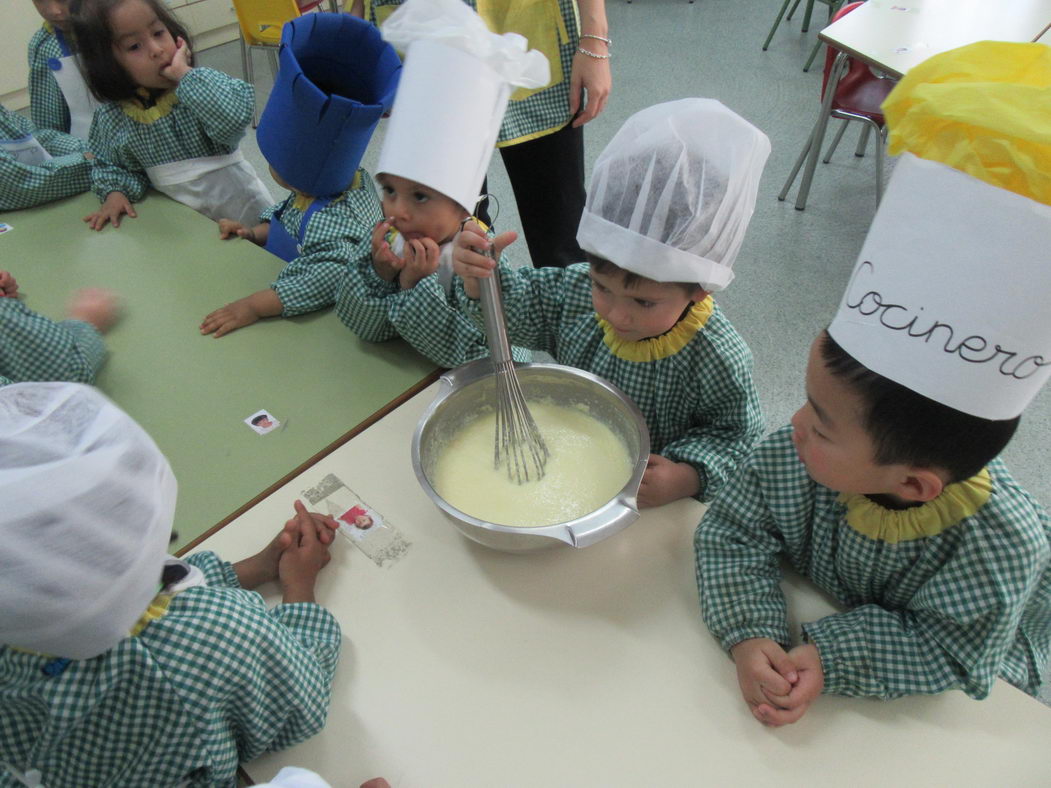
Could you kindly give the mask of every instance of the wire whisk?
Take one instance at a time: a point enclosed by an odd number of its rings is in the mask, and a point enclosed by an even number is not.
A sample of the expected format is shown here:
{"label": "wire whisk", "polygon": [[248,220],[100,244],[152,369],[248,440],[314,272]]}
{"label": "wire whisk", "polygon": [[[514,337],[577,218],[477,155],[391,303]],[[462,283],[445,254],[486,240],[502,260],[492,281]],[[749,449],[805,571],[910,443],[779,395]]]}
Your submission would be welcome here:
{"label": "wire whisk", "polygon": [[[543,478],[549,451],[529,410],[517,377],[507,332],[497,269],[492,276],[479,280],[481,302],[486,334],[494,370],[496,389],[496,423],[494,445],[494,468],[506,463],[509,478],[519,484]],[[491,246],[487,253],[492,259],[493,255]]]}

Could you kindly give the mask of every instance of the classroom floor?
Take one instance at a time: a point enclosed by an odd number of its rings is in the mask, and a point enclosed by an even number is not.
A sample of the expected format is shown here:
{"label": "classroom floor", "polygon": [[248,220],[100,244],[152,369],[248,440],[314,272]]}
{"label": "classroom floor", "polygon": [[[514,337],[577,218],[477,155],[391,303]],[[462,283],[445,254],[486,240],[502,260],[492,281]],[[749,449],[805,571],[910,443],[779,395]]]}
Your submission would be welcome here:
{"label": "classroom floor", "polygon": [[[818,331],[832,319],[875,210],[875,169],[872,154],[860,159],[852,155],[858,132],[849,130],[830,165],[819,164],[805,212],[795,211],[792,200],[781,202],[775,199],[812,126],[818,107],[823,53],[808,74],[801,70],[825,18],[816,9],[809,33],[800,33],[802,11],[779,27],[767,52],[760,48],[780,5],[780,0],[743,3],[738,0],[634,0],[608,0],[607,9],[612,46],[613,92],[606,112],[586,127],[587,169],[627,117],[652,104],[689,96],[715,97],[768,133],[773,147],[760,188],[756,209],[735,270],[737,279],[717,300],[754,352],[756,382],[770,429],[785,424],[803,400],[803,374],[809,345]],[[1044,445],[1051,430],[1051,385],[1031,405],[1004,456],[1017,479],[1046,505],[1051,504],[1051,454]],[[499,156],[493,156],[488,185],[502,206],[495,220],[499,230],[520,229],[517,211]],[[236,42],[199,53],[199,63],[241,75],[240,47]],[[270,73],[266,55],[258,53],[254,62],[261,107],[269,90]],[[268,170],[250,133],[242,147],[262,176]],[[382,123],[362,163],[373,173],[383,131]],[[528,260],[522,240],[508,252],[524,265]],[[1045,692],[1043,700],[1051,706],[1051,692]]]}

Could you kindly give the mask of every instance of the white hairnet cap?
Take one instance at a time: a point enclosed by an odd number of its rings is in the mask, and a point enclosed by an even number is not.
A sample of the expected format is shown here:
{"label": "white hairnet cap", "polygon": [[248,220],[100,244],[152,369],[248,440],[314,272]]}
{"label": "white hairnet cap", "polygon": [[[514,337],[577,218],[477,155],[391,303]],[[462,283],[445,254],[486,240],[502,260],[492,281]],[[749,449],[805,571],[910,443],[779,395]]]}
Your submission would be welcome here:
{"label": "white hairnet cap", "polygon": [[101,654],[127,636],[156,593],[171,532],[177,485],[167,460],[143,429],[93,387],[69,383],[23,383],[0,388],[0,630],[0,643],[62,657],[85,659]]}
{"label": "white hairnet cap", "polygon": [[630,117],[597,158],[576,241],[585,250],[637,274],[659,282],[695,282],[708,291],[722,290],[733,280],[732,268],[751,218],[762,171],[770,150],[770,141],[764,133],[714,99],[689,98],[648,107]]}

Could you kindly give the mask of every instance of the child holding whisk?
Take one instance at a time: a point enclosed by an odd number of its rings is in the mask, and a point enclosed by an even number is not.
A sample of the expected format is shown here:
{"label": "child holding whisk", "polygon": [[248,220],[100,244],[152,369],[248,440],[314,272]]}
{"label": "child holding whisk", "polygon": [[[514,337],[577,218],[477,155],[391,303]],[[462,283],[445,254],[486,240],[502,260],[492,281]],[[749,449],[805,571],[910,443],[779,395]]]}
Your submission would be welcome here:
{"label": "child holding whisk", "polygon": [[71,6],[73,29],[89,88],[98,99],[107,102],[96,111],[90,134],[90,149],[97,155],[92,174],[92,188],[102,202],[100,209],[84,218],[91,229],[100,230],[109,222],[118,227],[123,216],[136,217],[132,204],[141,200],[150,186],[216,220],[228,216],[244,223],[253,222],[272,200],[268,190],[237,147],[253,115],[254,87],[213,69],[194,67],[187,33],[161,0],[75,0]]}
{"label": "child holding whisk", "polygon": [[[577,238],[589,261],[566,267],[510,270],[501,262],[499,271],[510,340],[525,347],[549,352],[558,362],[588,370],[614,383],[634,400],[647,419],[653,450],[638,496],[641,506],[657,506],[687,496],[710,500],[760,437],[764,425],[752,376],[751,352],[710,296],[733,279],[731,268],[743,241],[770,143],[762,132],[715,100],[692,98],[654,106],[632,115],[598,158]],[[463,279],[454,292],[456,303],[477,318],[478,278],[490,276],[496,264],[485,252],[491,241],[469,224],[455,241],[454,269]],[[507,232],[491,242],[496,257],[516,236]]]}

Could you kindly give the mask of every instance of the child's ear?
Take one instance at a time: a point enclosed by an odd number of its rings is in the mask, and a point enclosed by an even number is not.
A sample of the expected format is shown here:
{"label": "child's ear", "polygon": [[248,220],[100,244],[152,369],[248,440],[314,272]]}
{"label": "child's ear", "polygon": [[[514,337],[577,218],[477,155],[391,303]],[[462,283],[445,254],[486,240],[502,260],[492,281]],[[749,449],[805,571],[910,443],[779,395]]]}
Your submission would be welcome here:
{"label": "child's ear", "polygon": [[946,484],[945,480],[934,470],[927,468],[920,468],[910,467],[899,483],[899,489],[896,494],[907,501],[926,502],[932,500],[940,495]]}

